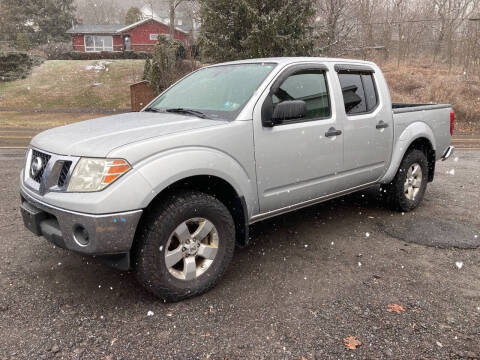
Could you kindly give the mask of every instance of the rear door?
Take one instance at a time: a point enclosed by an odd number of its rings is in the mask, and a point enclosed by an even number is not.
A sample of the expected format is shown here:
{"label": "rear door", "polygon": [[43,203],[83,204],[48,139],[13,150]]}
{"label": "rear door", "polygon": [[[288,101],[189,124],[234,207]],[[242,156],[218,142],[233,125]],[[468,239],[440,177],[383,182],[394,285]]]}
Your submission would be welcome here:
{"label": "rear door", "polygon": [[342,64],[335,67],[342,92],[344,105],[341,117],[343,121],[344,135],[344,149],[343,188],[348,189],[375,181],[384,173],[390,154],[390,146],[393,128],[391,114],[387,114],[387,104],[382,103],[379,93],[374,69],[368,66]]}
{"label": "rear door", "polygon": [[[338,184],[335,177],[342,168],[343,150],[342,124],[337,121],[336,112],[332,110],[332,101],[330,84],[333,75],[326,66],[314,64],[290,65],[277,77],[272,86],[262,94],[254,110],[254,133],[256,166],[260,209],[264,213],[308,202],[336,191]],[[307,112],[304,118],[287,120],[272,127],[263,127],[262,122],[262,106],[269,96],[274,105],[286,100],[302,100],[306,102]],[[277,89],[274,94],[272,88]]]}

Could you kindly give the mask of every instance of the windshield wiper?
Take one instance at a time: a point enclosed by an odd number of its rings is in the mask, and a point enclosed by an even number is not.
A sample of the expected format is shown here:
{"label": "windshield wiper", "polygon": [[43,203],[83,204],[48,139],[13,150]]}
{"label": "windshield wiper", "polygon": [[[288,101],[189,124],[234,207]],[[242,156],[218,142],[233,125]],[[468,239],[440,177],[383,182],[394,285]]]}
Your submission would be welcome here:
{"label": "windshield wiper", "polygon": [[150,107],[146,109],[143,111],[148,112],[156,112],[158,113],[165,112],[161,110],[156,108]]}
{"label": "windshield wiper", "polygon": [[191,109],[179,108],[171,108],[164,110],[167,112],[173,113],[188,114],[196,116],[204,119],[208,119],[208,116],[204,113],[203,112]]}

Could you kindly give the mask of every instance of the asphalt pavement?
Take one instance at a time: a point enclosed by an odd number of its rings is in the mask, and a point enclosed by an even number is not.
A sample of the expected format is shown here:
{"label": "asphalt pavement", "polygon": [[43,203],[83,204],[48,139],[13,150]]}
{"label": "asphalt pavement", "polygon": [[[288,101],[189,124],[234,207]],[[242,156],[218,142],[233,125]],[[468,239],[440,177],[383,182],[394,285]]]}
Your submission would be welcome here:
{"label": "asphalt pavement", "polygon": [[[112,270],[94,259],[60,249],[24,230],[19,212],[18,178],[25,150],[2,149],[0,156],[0,359],[273,359],[389,358],[396,359],[413,359],[480,358],[480,151],[472,150],[459,151],[448,161],[438,163],[435,181],[429,185],[424,202],[416,211],[404,214],[390,211],[384,205],[379,188],[374,188],[251,226],[251,246],[236,251],[232,265],[218,286],[203,296],[177,303],[168,304],[157,300],[138,285],[133,274]],[[347,349],[344,341],[353,336],[361,344],[354,350]]]}

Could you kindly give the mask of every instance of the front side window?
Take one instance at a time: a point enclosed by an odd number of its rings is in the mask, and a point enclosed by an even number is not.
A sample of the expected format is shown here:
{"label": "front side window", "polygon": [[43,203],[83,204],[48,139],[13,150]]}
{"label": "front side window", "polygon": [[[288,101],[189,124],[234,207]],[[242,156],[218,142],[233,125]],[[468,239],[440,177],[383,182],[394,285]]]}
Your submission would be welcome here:
{"label": "front side window", "polygon": [[356,115],[370,112],[376,108],[378,102],[377,99],[375,84],[372,74],[356,73],[348,72],[350,73],[341,73],[338,75],[343,94],[345,110],[348,115]]}
{"label": "front side window", "polygon": [[302,121],[329,117],[331,112],[329,99],[328,88],[324,72],[320,70],[309,70],[296,73],[288,77],[281,85],[272,98],[274,106],[284,101],[301,100],[306,103],[306,114]]}
{"label": "front side window", "polygon": [[112,51],[113,51],[113,37],[111,36],[88,35],[85,35],[85,51],[89,52]]}
{"label": "front side window", "polygon": [[224,65],[209,67],[196,71],[173,86],[156,99],[149,108],[154,110],[161,111],[178,108],[195,110],[200,111],[209,117],[230,120],[234,120],[241,110],[257,89],[277,64],[271,63],[253,63],[247,64]]}

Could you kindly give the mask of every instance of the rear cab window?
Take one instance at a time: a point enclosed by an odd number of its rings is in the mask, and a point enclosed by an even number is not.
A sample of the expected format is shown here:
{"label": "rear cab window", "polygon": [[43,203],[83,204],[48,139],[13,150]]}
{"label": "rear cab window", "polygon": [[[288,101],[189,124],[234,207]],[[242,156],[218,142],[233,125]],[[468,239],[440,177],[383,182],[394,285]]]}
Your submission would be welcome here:
{"label": "rear cab window", "polygon": [[373,74],[373,69],[352,66],[351,69],[347,66],[336,66],[339,80],[342,90],[343,97],[346,114],[351,116],[372,113],[378,105],[378,94]]}

